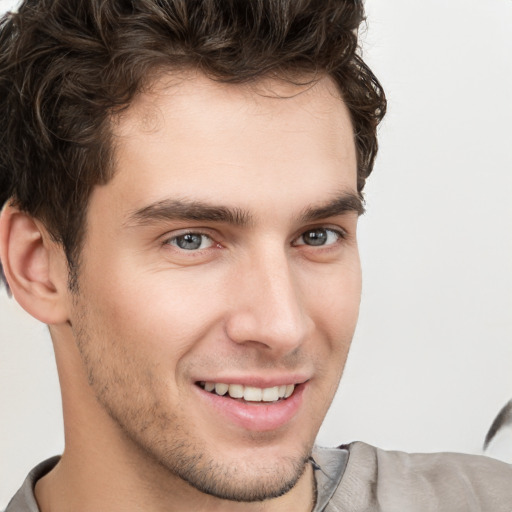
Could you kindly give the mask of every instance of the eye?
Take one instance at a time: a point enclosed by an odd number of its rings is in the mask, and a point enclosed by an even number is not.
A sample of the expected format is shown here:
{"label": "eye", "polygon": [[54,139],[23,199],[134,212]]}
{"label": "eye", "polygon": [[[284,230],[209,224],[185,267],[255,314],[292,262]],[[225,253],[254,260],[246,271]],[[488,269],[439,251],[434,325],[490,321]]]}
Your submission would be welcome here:
{"label": "eye", "polygon": [[337,243],[340,239],[344,238],[344,233],[332,229],[326,228],[315,228],[307,231],[298,237],[294,243],[294,245],[323,246],[328,246]]}
{"label": "eye", "polygon": [[207,249],[213,246],[214,242],[210,236],[201,233],[197,233],[192,232],[188,233],[185,233],[171,238],[166,241],[167,244],[172,245],[180,249],[190,251],[194,251],[203,249]]}

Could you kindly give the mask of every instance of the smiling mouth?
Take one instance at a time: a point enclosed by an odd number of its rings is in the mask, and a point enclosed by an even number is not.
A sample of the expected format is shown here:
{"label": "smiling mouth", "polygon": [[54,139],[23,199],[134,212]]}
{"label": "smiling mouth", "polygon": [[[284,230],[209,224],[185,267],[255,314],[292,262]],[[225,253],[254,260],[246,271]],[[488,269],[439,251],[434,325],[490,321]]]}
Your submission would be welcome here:
{"label": "smiling mouth", "polygon": [[295,389],[295,384],[277,386],[266,388],[260,388],[238,384],[231,384],[207,382],[202,381],[197,383],[199,387],[210,393],[222,396],[226,396],[235,399],[239,399],[248,402],[277,402],[289,398],[293,393]]}

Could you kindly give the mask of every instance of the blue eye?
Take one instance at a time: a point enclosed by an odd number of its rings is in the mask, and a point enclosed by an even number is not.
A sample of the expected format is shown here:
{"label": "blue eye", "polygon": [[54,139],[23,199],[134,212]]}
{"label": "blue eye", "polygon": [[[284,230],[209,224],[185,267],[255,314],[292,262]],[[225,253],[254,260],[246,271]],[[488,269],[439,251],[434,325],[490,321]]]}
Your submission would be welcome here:
{"label": "blue eye", "polygon": [[334,230],[326,228],[315,228],[309,230],[305,232],[295,241],[294,245],[324,246],[328,245],[332,245],[339,241],[343,236],[342,234]]}
{"label": "blue eye", "polygon": [[187,233],[170,238],[167,243],[171,245],[175,246],[183,250],[192,251],[203,249],[207,249],[213,245],[213,240],[208,236],[204,234],[198,233]]}

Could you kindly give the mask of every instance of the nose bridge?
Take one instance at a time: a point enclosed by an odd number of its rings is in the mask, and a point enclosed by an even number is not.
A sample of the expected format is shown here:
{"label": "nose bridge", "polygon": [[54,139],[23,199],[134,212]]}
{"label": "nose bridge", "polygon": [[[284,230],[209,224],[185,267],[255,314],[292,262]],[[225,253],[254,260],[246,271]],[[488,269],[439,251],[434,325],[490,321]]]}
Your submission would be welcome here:
{"label": "nose bridge", "polygon": [[250,256],[245,262],[240,272],[241,278],[235,284],[237,290],[235,294],[232,313],[230,320],[230,328],[228,333],[233,340],[242,343],[251,341],[263,344],[277,352],[284,353],[292,351],[301,344],[305,336],[307,323],[300,293],[285,248],[267,247]]}

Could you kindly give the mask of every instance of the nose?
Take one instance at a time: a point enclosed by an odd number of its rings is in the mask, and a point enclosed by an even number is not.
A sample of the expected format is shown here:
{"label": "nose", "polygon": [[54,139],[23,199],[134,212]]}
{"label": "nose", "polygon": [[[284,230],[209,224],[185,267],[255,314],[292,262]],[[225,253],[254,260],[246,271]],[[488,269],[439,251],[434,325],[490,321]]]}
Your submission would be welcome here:
{"label": "nose", "polygon": [[226,321],[226,331],[229,338],[236,343],[257,346],[273,357],[281,357],[295,351],[305,340],[312,321],[306,314],[301,291],[285,251],[260,251],[258,256],[250,258],[238,269],[230,290],[231,308]]}

